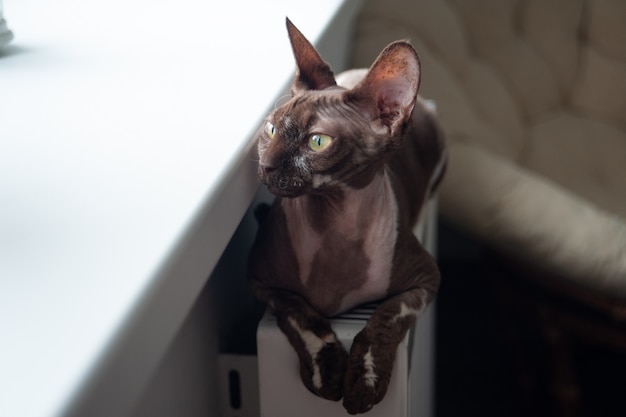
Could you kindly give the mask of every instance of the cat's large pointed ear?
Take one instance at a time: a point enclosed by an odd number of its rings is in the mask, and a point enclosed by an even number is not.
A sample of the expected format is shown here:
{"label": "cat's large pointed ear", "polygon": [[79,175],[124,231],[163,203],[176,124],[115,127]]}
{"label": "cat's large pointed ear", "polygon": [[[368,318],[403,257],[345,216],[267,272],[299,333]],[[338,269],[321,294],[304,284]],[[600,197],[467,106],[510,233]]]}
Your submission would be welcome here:
{"label": "cat's large pointed ear", "polygon": [[392,135],[396,135],[402,127],[410,118],[416,99],[420,81],[420,63],[417,54],[412,46],[407,41],[396,41],[385,48],[372,65],[364,78],[352,91],[353,97],[373,115],[373,122],[379,126],[387,128]]}
{"label": "cat's large pointed ear", "polygon": [[319,90],[336,85],[334,74],[330,67],[320,56],[313,46],[293,24],[287,17],[286,21],[288,33],[297,65],[296,76],[291,89],[293,94],[302,90]]}

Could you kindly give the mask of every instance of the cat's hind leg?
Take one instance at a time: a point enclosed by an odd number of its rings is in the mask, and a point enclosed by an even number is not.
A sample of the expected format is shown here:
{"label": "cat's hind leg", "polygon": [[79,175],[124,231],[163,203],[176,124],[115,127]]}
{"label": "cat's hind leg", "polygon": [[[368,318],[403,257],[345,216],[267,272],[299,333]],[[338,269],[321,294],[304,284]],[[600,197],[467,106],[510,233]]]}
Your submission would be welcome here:
{"label": "cat's hind leg", "polygon": [[257,295],[268,303],[276,316],[278,326],[287,337],[297,354],[300,365],[300,375],[304,384],[311,392],[325,399],[336,401],[340,400],[342,396],[342,383],[347,364],[347,353],[331,327],[329,320],[314,309],[310,305],[305,299],[294,293],[288,291],[275,289],[257,289]]}

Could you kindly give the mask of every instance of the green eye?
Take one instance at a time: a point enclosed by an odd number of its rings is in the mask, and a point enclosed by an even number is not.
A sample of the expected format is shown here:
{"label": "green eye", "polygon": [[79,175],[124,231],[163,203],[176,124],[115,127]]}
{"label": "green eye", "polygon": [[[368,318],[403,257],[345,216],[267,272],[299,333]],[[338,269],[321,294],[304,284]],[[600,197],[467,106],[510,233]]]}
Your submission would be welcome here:
{"label": "green eye", "polygon": [[275,128],[273,124],[269,122],[267,122],[265,126],[265,132],[270,139],[273,139],[275,135]]}
{"label": "green eye", "polygon": [[321,134],[315,134],[310,136],[308,145],[311,150],[316,151],[320,151],[324,149],[332,142],[332,138],[330,136]]}

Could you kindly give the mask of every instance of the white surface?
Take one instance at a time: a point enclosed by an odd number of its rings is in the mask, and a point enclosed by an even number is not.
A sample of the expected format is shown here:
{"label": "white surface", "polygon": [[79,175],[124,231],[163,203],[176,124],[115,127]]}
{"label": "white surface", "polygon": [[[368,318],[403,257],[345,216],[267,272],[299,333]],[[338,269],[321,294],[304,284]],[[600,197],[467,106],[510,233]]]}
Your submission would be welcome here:
{"label": "white surface", "polygon": [[13,37],[12,33],[7,27],[6,21],[4,20],[3,15],[3,5],[2,0],[0,0],[0,48],[4,47],[7,44],[11,41]]}
{"label": "white surface", "polygon": [[[40,417],[66,414],[104,362],[120,359],[110,352],[117,347],[150,348],[150,337],[163,345],[168,341],[158,333],[160,324],[170,336],[192,302],[195,291],[207,277],[255,191],[251,134],[292,75],[293,62],[284,24],[286,14],[312,41],[318,38],[342,1],[304,3],[289,1],[240,2],[182,1],[114,0],[87,2],[83,0],[34,1],[4,0],[4,10],[16,38],[0,55],[0,417]],[[163,323],[146,321],[146,314],[156,312]],[[198,225],[216,236],[194,234]],[[235,185],[223,187],[241,172]],[[154,362],[155,351],[144,354]],[[174,296],[164,299],[165,288]]]}
{"label": "white surface", "polygon": [[7,27],[6,21],[2,18],[1,9],[0,12],[0,48],[4,47],[5,46],[13,39],[13,35],[12,33]]}

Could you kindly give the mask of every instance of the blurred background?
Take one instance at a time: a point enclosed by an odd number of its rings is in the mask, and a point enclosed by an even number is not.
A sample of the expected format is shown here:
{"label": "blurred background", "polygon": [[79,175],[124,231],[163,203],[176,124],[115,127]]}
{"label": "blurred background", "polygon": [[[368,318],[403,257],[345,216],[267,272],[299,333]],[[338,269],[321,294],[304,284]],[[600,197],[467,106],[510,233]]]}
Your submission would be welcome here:
{"label": "blurred background", "polygon": [[416,47],[422,63],[421,95],[435,101],[449,144],[449,167],[440,191],[440,223],[439,260],[444,279],[437,301],[437,416],[547,415],[574,416],[617,416],[626,414],[626,383],[624,379],[626,344],[626,41],[626,2],[619,0],[384,0],[366,1],[355,27],[354,66],[367,66],[382,47],[392,40],[406,38]]}

